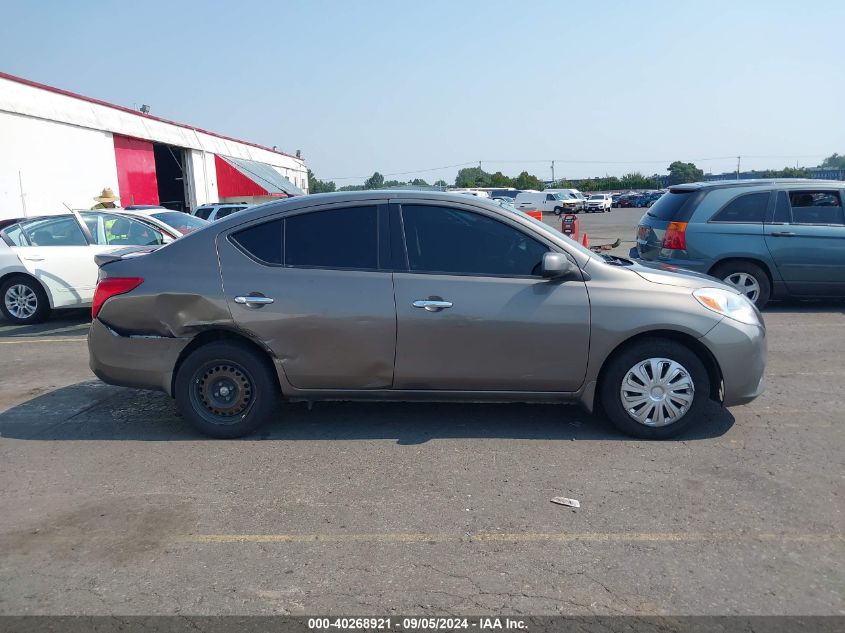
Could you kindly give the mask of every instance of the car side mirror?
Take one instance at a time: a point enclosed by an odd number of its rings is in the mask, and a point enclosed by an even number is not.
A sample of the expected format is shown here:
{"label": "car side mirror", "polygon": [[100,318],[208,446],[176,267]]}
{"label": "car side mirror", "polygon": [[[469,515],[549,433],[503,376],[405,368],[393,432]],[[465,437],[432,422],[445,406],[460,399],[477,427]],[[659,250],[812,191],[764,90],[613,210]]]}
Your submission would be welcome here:
{"label": "car side mirror", "polygon": [[565,255],[561,253],[551,252],[546,252],[543,256],[541,267],[541,276],[548,279],[558,279],[576,276],[577,266]]}

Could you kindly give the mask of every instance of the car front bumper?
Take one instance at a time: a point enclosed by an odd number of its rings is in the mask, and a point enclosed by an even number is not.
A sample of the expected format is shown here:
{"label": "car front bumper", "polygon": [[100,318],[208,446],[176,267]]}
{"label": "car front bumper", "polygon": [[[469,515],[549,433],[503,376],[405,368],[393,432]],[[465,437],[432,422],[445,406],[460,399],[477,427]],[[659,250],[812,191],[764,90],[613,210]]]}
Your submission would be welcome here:
{"label": "car front bumper", "polygon": [[145,389],[160,390],[172,395],[171,391],[173,372],[180,354],[190,342],[190,338],[184,338],[153,336],[125,336],[117,333],[98,319],[94,319],[89,330],[88,339],[90,369],[99,379],[109,384]]}
{"label": "car front bumper", "polygon": [[764,325],[748,325],[726,318],[721,321],[700,340],[710,350],[721,370],[723,381],[723,404],[727,407],[749,403],[764,392],[764,375],[767,356],[767,348],[766,331]]}

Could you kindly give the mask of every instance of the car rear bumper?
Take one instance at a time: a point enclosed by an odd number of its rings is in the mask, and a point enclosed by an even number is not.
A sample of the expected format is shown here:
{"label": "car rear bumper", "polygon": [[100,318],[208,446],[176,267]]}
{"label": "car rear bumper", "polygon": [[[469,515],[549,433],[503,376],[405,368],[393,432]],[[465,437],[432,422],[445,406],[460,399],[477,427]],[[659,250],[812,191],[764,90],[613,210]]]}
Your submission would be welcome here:
{"label": "car rear bumper", "polygon": [[723,404],[728,407],[749,403],[764,391],[764,376],[767,354],[766,330],[764,326],[748,325],[726,318],[721,321],[701,340],[713,354],[721,370],[723,381]]}
{"label": "car rear bumper", "polygon": [[148,336],[124,336],[117,333],[98,319],[94,319],[89,330],[88,339],[90,368],[97,377],[108,384],[146,389],[161,390],[171,395],[173,371],[180,354],[191,341],[187,338]]}
{"label": "car rear bumper", "polygon": [[711,260],[702,260],[687,258],[663,257],[659,256],[653,257],[644,257],[636,246],[630,249],[628,257],[631,259],[649,263],[664,264],[701,273],[708,274],[711,264]]}

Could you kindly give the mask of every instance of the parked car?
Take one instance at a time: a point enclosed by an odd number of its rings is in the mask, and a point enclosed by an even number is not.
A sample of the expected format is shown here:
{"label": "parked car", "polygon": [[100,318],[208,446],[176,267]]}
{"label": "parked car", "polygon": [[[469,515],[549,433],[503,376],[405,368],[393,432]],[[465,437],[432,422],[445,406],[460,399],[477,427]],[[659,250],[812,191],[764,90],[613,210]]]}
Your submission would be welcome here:
{"label": "parked car", "polygon": [[631,208],[635,206],[639,194],[633,193],[628,193],[620,196],[617,201],[617,206],[621,208]]}
{"label": "parked car", "polygon": [[554,192],[522,191],[518,194],[514,200],[514,206],[523,211],[534,210],[557,215],[566,212],[574,202],[569,199],[560,193]]}
{"label": "parked car", "polygon": [[729,406],[750,402],[761,392],[765,358],[765,328],[754,305],[732,287],[710,277],[643,266],[622,258],[596,255],[544,223],[505,210],[488,199],[430,192],[366,191],[307,196],[263,205],[230,217],[147,254],[99,254],[100,278],[92,308],[93,320],[88,338],[92,371],[107,383],[162,390],[173,396],[185,419],[214,437],[239,437],[278,417],[277,400],[359,399],[580,402],[590,411],[599,404],[620,430],[644,438],[670,437],[704,417],[707,400],[714,398]]}
{"label": "parked car", "polygon": [[630,256],[709,274],[735,286],[761,309],[771,298],[798,297],[845,297],[845,217],[842,204],[845,186],[841,181],[777,179],[725,181],[674,186],[643,215],[636,232],[636,245]]}
{"label": "parked car", "polygon": [[620,205],[618,204],[619,198],[623,195],[618,193],[616,194],[612,194],[611,198],[612,204],[610,205],[614,208],[616,208]]}
{"label": "parked car", "polygon": [[612,205],[611,196],[608,194],[591,194],[586,203],[586,212],[591,213],[600,212],[602,213],[611,211]]}
{"label": "parked car", "polygon": [[146,223],[108,211],[90,211],[83,214],[75,213],[27,218],[0,229],[0,310],[5,318],[16,324],[31,324],[45,320],[52,309],[84,307],[91,304],[97,281],[98,270],[94,259],[97,254],[128,245],[158,247],[166,242],[165,234]]}
{"label": "parked car", "polygon": [[174,237],[178,237],[207,226],[210,222],[197,216],[183,212],[171,210],[161,207],[153,207],[140,209],[136,207],[128,207],[119,211],[123,214],[138,219],[149,221],[160,230],[170,233],[175,232]]}
{"label": "parked car", "polygon": [[234,213],[247,209],[250,205],[243,203],[214,203],[199,206],[192,211],[192,215],[213,222]]}

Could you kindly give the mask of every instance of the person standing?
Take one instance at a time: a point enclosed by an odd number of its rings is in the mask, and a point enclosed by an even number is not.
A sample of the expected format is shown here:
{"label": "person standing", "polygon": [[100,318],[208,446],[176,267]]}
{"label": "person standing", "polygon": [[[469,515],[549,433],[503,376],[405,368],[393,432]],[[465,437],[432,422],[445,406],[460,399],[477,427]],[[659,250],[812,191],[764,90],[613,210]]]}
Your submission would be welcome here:
{"label": "person standing", "polygon": [[107,187],[101,191],[101,195],[93,199],[98,203],[91,207],[91,210],[110,209],[120,208],[115,202],[119,199],[116,198],[112,189]]}

